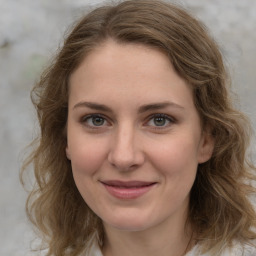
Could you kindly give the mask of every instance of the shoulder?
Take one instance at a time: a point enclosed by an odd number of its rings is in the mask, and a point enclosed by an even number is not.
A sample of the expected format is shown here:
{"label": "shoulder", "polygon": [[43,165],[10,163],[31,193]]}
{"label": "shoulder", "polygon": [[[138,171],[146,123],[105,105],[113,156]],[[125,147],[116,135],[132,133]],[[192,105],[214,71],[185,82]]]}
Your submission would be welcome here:
{"label": "shoulder", "polygon": [[86,256],[103,256],[101,251],[99,247],[96,243],[93,243],[92,245],[85,255]]}
{"label": "shoulder", "polygon": [[256,241],[254,240],[244,244],[243,244],[239,242],[234,242],[232,247],[227,249],[227,254],[226,252],[225,256],[231,255],[238,256],[256,256]]}
{"label": "shoulder", "polygon": [[97,241],[98,241],[96,232],[95,234],[93,234],[91,238],[88,242],[86,247],[84,251],[80,256],[103,256],[103,255]]}
{"label": "shoulder", "polygon": [[[221,253],[218,254],[218,256],[256,256],[256,240],[253,240],[245,244],[244,242],[244,244],[238,241],[234,241],[232,245],[223,249]],[[200,245],[196,245],[186,256],[212,256],[212,255],[208,253],[202,254],[201,251]]]}
{"label": "shoulder", "polygon": [[[217,256],[256,256],[256,240],[253,240],[245,244],[235,241],[233,242],[232,246],[228,247],[227,247]],[[101,251],[95,238],[94,240],[92,240],[88,250],[82,255],[89,256],[103,256]],[[202,255],[200,245],[196,245],[193,249],[184,256],[213,256],[207,253],[203,254]]]}

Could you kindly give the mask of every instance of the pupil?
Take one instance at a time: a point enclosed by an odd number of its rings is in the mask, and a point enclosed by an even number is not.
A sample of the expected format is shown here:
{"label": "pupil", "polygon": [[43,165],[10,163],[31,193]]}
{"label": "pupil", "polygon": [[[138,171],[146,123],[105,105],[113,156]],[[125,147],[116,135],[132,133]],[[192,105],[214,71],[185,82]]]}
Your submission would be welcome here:
{"label": "pupil", "polygon": [[99,126],[104,124],[104,119],[100,117],[94,117],[92,121],[94,122],[92,123],[96,126]]}
{"label": "pupil", "polygon": [[165,125],[165,118],[161,117],[156,117],[154,120],[155,125],[157,126],[161,126]]}

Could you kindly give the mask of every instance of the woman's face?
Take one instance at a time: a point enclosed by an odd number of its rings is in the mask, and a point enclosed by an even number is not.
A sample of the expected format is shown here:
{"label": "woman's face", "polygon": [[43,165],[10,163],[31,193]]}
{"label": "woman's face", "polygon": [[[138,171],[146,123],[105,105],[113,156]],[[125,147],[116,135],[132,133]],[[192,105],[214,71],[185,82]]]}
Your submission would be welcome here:
{"label": "woman's face", "polygon": [[167,57],[159,51],[142,45],[132,44],[119,44],[109,40],[88,55],[76,71],[71,75],[67,129],[67,142],[66,153],[71,162],[74,179],[78,189],[88,206],[102,219],[105,226],[124,230],[137,231],[155,227],[161,224],[174,223],[185,219],[189,200],[189,194],[197,172],[198,164],[207,161],[211,155],[213,144],[212,139],[201,130],[200,119],[193,102],[192,91],[183,79],[177,75]]}

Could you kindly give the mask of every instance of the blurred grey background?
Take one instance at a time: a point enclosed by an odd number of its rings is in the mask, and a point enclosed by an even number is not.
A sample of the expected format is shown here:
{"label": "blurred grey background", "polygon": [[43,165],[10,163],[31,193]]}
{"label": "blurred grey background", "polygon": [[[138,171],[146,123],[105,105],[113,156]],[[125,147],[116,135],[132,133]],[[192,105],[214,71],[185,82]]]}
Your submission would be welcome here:
{"label": "blurred grey background", "polygon": [[[0,250],[0,256],[16,256],[33,255],[29,252],[30,240],[34,237],[25,215],[25,204],[26,194],[19,182],[19,171],[24,153],[24,148],[31,140],[35,134],[36,120],[35,113],[30,102],[29,93],[34,83],[39,77],[40,73],[52,54],[62,42],[64,33],[72,22],[77,19],[85,8],[91,8],[104,1],[73,0],[0,0],[0,143],[0,239],[1,243]],[[219,44],[231,73],[233,80],[233,90],[239,95],[240,101],[236,105],[251,117],[255,131],[256,125],[256,19],[256,0],[182,0],[177,2],[189,10],[205,23]],[[253,142],[254,152],[255,147]]]}

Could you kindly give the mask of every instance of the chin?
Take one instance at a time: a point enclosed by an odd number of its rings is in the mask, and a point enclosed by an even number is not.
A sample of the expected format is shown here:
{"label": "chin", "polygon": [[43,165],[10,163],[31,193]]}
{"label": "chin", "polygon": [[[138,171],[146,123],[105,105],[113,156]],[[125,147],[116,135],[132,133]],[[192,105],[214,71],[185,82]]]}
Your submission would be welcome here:
{"label": "chin", "polygon": [[130,216],[128,219],[127,216],[124,218],[117,218],[109,220],[103,221],[107,226],[112,227],[119,230],[126,231],[130,232],[128,231],[136,232],[145,230],[149,228],[154,225],[151,221],[146,218],[138,218],[138,216],[134,217]]}
{"label": "chin", "polygon": [[107,224],[110,225],[114,228],[121,231],[130,232],[138,232],[146,230],[148,227],[144,225],[135,225],[137,224],[132,225],[126,224],[128,225],[115,225]]}

